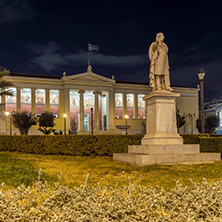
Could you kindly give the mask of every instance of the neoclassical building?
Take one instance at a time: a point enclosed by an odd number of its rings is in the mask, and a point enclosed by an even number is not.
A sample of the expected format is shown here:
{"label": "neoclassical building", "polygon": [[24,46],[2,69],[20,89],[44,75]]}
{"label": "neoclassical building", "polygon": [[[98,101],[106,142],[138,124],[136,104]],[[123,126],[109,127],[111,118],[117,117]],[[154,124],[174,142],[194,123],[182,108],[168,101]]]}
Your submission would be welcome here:
{"label": "neoclassical building", "polygon": [[[26,111],[31,112],[37,116],[45,111],[49,111],[53,113],[55,117],[56,127],[57,131],[64,130],[68,131],[71,127],[71,121],[75,121],[78,134],[85,134],[93,132],[95,134],[103,134],[124,133],[115,126],[122,125],[130,125],[129,134],[137,134],[141,133],[142,123],[146,117],[146,105],[142,98],[152,91],[148,83],[132,82],[121,81],[115,80],[114,76],[108,78],[93,72],[91,66],[88,66],[87,72],[68,76],[64,72],[62,76],[51,76],[11,73],[6,78],[15,85],[9,89],[13,92],[13,96],[7,96],[1,100],[2,110],[8,111],[9,113]],[[175,93],[180,93],[180,98],[177,99],[176,104],[178,110],[186,119],[186,123],[184,127],[180,129],[180,133],[191,133],[191,127],[195,128],[195,124],[191,123],[189,117],[189,113],[194,113],[198,114],[198,88],[193,88],[172,86]],[[19,134],[18,130],[10,126],[10,117],[5,117],[2,111],[1,118],[6,120],[6,125],[1,127],[1,134],[6,130],[7,134]],[[37,130],[39,126],[34,126],[30,129],[29,134],[42,134]],[[191,121],[195,121],[198,116],[196,114],[196,118]]]}
{"label": "neoclassical building", "polygon": [[218,130],[218,134],[222,134],[222,97],[219,97],[219,98],[211,100],[212,101],[206,102],[204,104],[204,113],[205,117],[213,116],[217,116],[221,119],[220,120],[219,126],[217,130]]}

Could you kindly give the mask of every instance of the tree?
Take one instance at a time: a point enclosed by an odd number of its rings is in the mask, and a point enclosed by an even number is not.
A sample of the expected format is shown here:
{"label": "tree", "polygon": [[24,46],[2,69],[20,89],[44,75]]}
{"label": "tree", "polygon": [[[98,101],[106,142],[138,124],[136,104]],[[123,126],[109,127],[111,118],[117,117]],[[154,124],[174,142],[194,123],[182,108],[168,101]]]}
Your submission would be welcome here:
{"label": "tree", "polygon": [[206,118],[206,124],[207,132],[211,134],[213,134],[215,130],[215,128],[219,126],[220,121],[219,117],[214,115],[215,116],[210,116]]}
{"label": "tree", "polygon": [[18,112],[13,115],[12,116],[12,122],[15,127],[18,128],[19,131],[21,135],[28,135],[28,132],[31,127],[32,126],[37,124],[37,118],[32,115],[32,113],[29,113],[26,111],[20,113]]}
{"label": "tree", "polygon": [[[196,128],[197,128],[199,133],[201,133],[201,118],[198,118],[196,121]],[[205,122],[205,131],[206,129],[206,120]]]}
{"label": "tree", "polygon": [[0,96],[10,95],[14,95],[9,91],[11,90],[4,91],[2,90],[8,87],[13,86],[13,83],[10,82],[3,78],[8,75],[9,75],[10,71],[9,73],[9,70],[5,69],[4,67],[0,66],[0,90],[1,88]]}
{"label": "tree", "polygon": [[[185,118],[179,114],[179,113],[178,109],[176,115],[177,127],[181,128],[185,123]],[[179,120],[179,125],[178,123]]]}
{"label": "tree", "polygon": [[38,123],[39,121],[39,126],[38,130],[45,134],[49,134],[54,131],[53,127],[55,126],[53,113],[50,113],[49,111],[45,111],[47,112],[42,113],[40,117],[39,118]]}
{"label": "tree", "polygon": [[[220,119],[218,118],[220,117],[213,115],[215,116],[210,116],[203,119],[205,119],[204,123],[205,121],[205,131],[211,134],[213,134],[215,130],[215,128],[219,126]],[[201,130],[201,118],[198,118],[196,121],[196,126],[200,134]]]}

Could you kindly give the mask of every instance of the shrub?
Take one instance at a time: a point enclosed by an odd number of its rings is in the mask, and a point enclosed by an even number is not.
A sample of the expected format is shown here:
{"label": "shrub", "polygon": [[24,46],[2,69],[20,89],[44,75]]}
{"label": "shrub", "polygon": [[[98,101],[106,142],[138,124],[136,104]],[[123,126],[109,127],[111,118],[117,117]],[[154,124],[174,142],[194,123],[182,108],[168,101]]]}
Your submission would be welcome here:
{"label": "shrub", "polygon": [[215,128],[219,126],[220,120],[221,119],[217,116],[208,116],[210,117],[206,118],[206,122],[207,130],[210,134],[214,134],[215,132]]}
{"label": "shrub", "polygon": [[[5,135],[0,135],[0,151],[16,151],[26,153],[36,154],[55,155],[90,156],[88,155],[99,156],[111,156],[115,153],[128,153],[128,145],[140,145],[143,135],[49,135],[33,135],[27,136],[11,135],[13,136]],[[222,137],[209,137],[209,134],[183,134],[184,144],[200,144],[200,148],[201,152],[218,152],[222,153]]]}
{"label": "shrub", "polygon": [[50,154],[59,155],[57,154],[66,155],[81,156],[86,155],[111,156],[115,153],[119,153],[128,152],[128,145],[138,145],[141,143],[141,139],[144,135],[57,135],[27,136],[11,135],[13,136],[2,135],[0,138],[0,151],[15,151],[28,153],[39,154]]}
{"label": "shrub", "polygon": [[31,127],[32,126],[37,124],[37,118],[32,115],[32,113],[29,113],[25,111],[24,111],[20,113],[18,112],[13,115],[12,116],[12,122],[15,127],[18,128],[19,131],[21,135],[28,135],[28,132]]}
{"label": "shrub", "polygon": [[[208,116],[210,117],[205,117],[204,120],[205,128],[205,132],[207,132],[213,135],[215,132],[215,128],[219,126],[219,124],[220,120],[218,116]],[[201,118],[198,118],[196,121],[196,127],[198,130],[198,132],[201,132]]]}
{"label": "shrub", "polygon": [[200,141],[200,151],[203,152],[217,153],[221,153],[222,155],[222,137],[207,137],[205,138],[201,138]]}
{"label": "shrub", "polygon": [[39,123],[39,127],[38,130],[45,134],[49,134],[53,132],[54,132],[54,131],[53,127],[55,126],[53,113],[48,112],[50,111],[45,111],[47,112],[42,113],[39,118],[38,123]]}
{"label": "shrub", "polygon": [[183,139],[184,144],[200,144],[200,138],[204,137],[208,137],[211,135],[207,134],[181,134],[181,135]]}
{"label": "shrub", "polygon": [[176,117],[176,121],[177,127],[181,128],[185,123],[186,122],[184,117],[179,114],[179,110],[177,108]]}
{"label": "shrub", "polygon": [[89,176],[87,174],[85,184],[79,187],[75,187],[71,189],[61,186],[57,183],[51,186],[47,182],[43,183],[40,179],[36,182],[34,187],[26,187],[22,185],[12,190],[0,189],[0,221],[93,221],[97,222],[104,221],[193,221],[221,221],[222,215],[222,182],[217,182],[212,185],[204,179],[201,185],[191,181],[191,186],[183,186],[178,182],[175,187],[168,192],[159,187],[152,188],[148,188],[138,185],[139,181],[132,181],[129,177],[129,185],[122,187],[118,186],[118,180],[115,187],[106,186],[101,187],[99,182],[97,187],[91,187],[88,182]]}

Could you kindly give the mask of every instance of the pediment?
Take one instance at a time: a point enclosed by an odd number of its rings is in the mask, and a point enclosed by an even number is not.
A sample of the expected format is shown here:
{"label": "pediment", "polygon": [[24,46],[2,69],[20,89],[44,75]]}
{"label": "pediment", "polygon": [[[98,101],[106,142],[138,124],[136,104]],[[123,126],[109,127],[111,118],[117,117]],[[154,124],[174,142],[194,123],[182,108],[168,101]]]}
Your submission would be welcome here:
{"label": "pediment", "polygon": [[115,80],[108,78],[92,72],[84,72],[86,73],[77,74],[69,76],[66,76],[62,78],[64,82],[65,81],[70,81],[74,82],[72,81],[83,82],[92,82],[113,84],[115,83]]}
{"label": "pediment", "polygon": [[222,104],[220,104],[216,106],[215,109],[218,110],[222,110]]}

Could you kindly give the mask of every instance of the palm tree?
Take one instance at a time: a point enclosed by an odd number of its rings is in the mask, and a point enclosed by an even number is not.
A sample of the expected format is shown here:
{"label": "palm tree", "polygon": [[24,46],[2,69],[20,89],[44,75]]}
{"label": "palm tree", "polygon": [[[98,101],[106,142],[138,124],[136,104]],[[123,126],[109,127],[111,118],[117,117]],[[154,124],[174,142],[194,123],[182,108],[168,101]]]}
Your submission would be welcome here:
{"label": "palm tree", "polygon": [[1,97],[7,95],[13,95],[11,91],[10,90],[4,91],[3,91],[4,89],[9,87],[14,85],[12,84],[14,83],[12,83],[8,81],[4,78],[5,76],[9,75],[10,71],[9,73],[9,70],[8,70],[2,66],[0,66],[0,88],[1,90],[0,95]]}
{"label": "palm tree", "polygon": [[38,130],[45,134],[49,134],[55,131],[53,128],[55,126],[53,113],[48,112],[50,111],[45,111],[44,114],[43,112],[39,118],[38,123],[39,121],[39,126]]}
{"label": "palm tree", "polygon": [[37,118],[32,115],[32,113],[29,113],[25,111],[24,111],[20,113],[18,112],[13,115],[12,116],[12,122],[15,127],[19,130],[21,135],[28,135],[28,132],[31,127],[32,126],[37,124]]}

